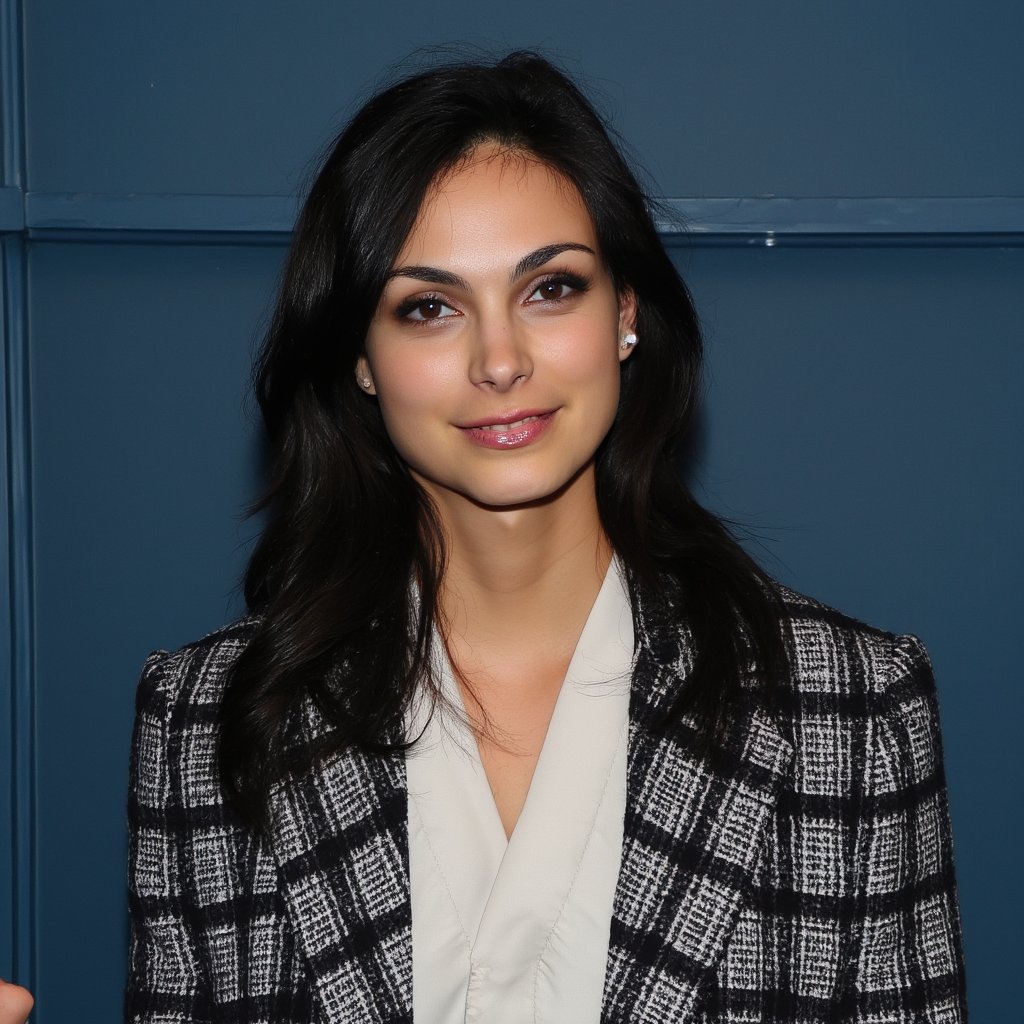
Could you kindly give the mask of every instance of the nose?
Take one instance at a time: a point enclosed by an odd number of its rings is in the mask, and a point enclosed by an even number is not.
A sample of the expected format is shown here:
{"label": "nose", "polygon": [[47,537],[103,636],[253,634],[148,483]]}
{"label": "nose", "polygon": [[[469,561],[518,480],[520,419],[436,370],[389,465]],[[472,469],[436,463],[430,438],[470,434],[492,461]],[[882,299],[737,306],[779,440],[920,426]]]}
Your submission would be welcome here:
{"label": "nose", "polygon": [[523,326],[508,316],[479,317],[476,323],[469,369],[470,378],[474,384],[504,393],[532,376],[533,367]]}

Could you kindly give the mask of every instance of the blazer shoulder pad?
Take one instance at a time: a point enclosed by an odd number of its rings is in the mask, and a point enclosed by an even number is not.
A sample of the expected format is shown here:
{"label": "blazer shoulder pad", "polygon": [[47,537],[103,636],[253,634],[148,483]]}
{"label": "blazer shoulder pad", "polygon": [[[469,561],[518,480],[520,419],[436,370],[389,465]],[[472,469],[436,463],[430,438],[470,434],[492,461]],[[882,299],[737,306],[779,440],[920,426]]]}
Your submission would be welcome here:
{"label": "blazer shoulder pad", "polygon": [[167,720],[174,708],[183,704],[197,709],[216,710],[224,691],[229,670],[253,637],[260,620],[258,616],[245,616],[173,651],[157,650],[148,656],[142,670],[136,697],[136,710]]}
{"label": "blazer shoulder pad", "polygon": [[783,586],[778,586],[783,611],[782,626],[789,656],[792,684],[798,695],[824,694],[866,698],[877,697],[889,690],[920,661],[927,667],[928,659],[922,643],[914,636],[901,636],[865,623],[836,609]]}

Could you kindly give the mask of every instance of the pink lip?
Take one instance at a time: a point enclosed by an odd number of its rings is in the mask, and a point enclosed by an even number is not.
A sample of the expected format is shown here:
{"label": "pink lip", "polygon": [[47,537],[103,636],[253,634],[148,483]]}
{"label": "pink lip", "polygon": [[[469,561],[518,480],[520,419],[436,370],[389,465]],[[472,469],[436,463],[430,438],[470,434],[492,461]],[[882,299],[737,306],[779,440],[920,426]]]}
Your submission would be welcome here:
{"label": "pink lip", "polygon": [[481,447],[502,450],[521,448],[532,443],[545,433],[549,426],[556,410],[524,410],[493,416],[463,425],[461,428],[470,440]]}

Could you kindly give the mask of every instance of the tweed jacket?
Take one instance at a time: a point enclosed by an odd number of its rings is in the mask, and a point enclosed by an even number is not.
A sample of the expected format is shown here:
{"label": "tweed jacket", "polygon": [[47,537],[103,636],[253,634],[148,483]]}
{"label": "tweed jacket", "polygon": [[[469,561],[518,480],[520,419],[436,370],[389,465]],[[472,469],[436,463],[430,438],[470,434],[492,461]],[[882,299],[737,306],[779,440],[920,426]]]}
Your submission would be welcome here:
{"label": "tweed jacket", "polygon": [[[624,841],[612,916],[601,1022],[794,1024],[918,1022],[953,1024],[966,1019],[961,941],[934,683],[926,654],[916,638],[887,635],[787,591],[786,631],[793,678],[781,712],[767,713],[755,679],[726,751],[709,761],[693,754],[696,722],[685,720],[668,733],[651,725],[668,698],[685,684],[693,658],[687,625],[642,610],[634,624],[638,645],[631,691]],[[125,1018],[134,1022],[235,1022],[358,1024],[412,1021],[412,963],[405,757],[350,751],[279,787],[272,801],[272,825],[266,837],[246,831],[223,801],[216,768],[216,717],[227,671],[253,631],[245,619],[179,651],[151,655],[139,684],[129,792],[131,949]],[[300,728],[314,732],[328,727],[308,708]]]}

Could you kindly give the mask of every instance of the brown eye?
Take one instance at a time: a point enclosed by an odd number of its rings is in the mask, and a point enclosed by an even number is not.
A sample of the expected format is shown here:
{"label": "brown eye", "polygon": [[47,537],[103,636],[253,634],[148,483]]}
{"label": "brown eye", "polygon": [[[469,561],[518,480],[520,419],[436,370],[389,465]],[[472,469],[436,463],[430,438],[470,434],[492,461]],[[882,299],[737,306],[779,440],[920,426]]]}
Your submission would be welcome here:
{"label": "brown eye", "polygon": [[443,308],[443,304],[435,300],[427,300],[419,304],[416,308],[420,319],[434,319],[440,316]]}
{"label": "brown eye", "polygon": [[559,273],[543,280],[536,285],[530,295],[528,301],[533,302],[547,302],[558,303],[570,298],[573,294],[587,292],[589,285],[589,281],[579,275],[566,273]]}
{"label": "brown eye", "polygon": [[563,280],[548,280],[539,285],[535,290],[533,295],[542,300],[557,300],[566,297],[571,287]]}
{"label": "brown eye", "polygon": [[429,296],[410,300],[402,304],[397,311],[398,318],[416,322],[430,321],[458,314],[455,309],[437,297]]}

